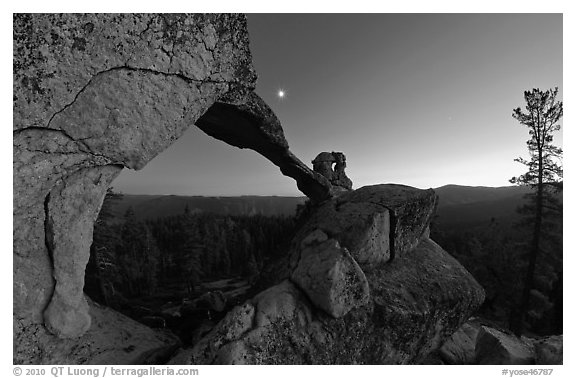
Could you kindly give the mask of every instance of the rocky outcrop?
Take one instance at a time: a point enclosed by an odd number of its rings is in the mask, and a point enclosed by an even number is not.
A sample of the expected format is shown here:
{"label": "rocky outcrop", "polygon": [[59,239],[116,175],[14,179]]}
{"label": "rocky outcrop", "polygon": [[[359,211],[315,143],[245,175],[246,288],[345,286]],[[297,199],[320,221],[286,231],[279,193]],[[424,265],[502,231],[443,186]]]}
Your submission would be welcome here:
{"label": "rocky outcrop", "polygon": [[[354,191],[341,194],[338,198],[323,204],[311,214],[310,219],[301,228],[295,238],[296,243],[304,239],[310,234],[318,230],[337,240],[341,246],[346,248],[361,267],[368,267],[387,262],[415,247],[428,227],[437,206],[437,198],[432,190],[425,191],[401,185],[390,184],[384,185],[367,186]],[[293,263],[299,258],[297,249],[292,259]]]}
{"label": "rocky outcrop", "polygon": [[[192,349],[182,351],[169,362],[176,364],[227,364],[231,363],[268,364],[380,364],[417,363],[439,347],[470,315],[483,301],[483,290],[463,267],[427,236],[426,230],[437,199],[432,192],[396,185],[382,185],[362,188],[348,194],[344,194],[316,208],[306,223],[294,238],[292,255],[294,260],[292,274],[279,284],[264,291],[235,309]],[[345,243],[352,234],[352,224],[359,235],[372,234],[395,258],[355,263],[366,243]],[[375,226],[373,221],[360,221],[374,219],[376,214],[388,214],[389,223],[382,222]],[[325,212],[332,215],[323,218]]]}
{"label": "rocky outcrop", "polygon": [[509,332],[504,331],[485,326],[482,326],[478,335],[475,352],[476,352],[476,363],[493,365],[500,364],[504,365],[521,364],[525,365],[529,364],[542,365],[557,365],[563,363],[563,335],[534,338],[529,338],[523,336],[519,338]]}
{"label": "rocky outcrop", "polygon": [[92,238],[93,222],[100,208],[106,189],[122,168],[140,169],[182,135],[186,128],[196,123],[205,132],[238,147],[255,149],[276,164],[286,174],[295,178],[300,188],[316,202],[332,196],[331,183],[301,163],[289,150],[279,122],[268,106],[253,91],[256,79],[249,49],[246,19],[243,15],[111,14],[14,14],[13,128],[14,258],[14,318],[21,323],[44,324],[53,333],[63,338],[76,338],[91,329],[87,305],[82,293],[84,271]]}
{"label": "rocky outcrop", "polygon": [[352,190],[352,181],[347,176],[345,172],[346,164],[346,158],[344,154],[340,152],[321,152],[312,162],[314,171],[319,173],[328,179],[333,186],[337,189]]}
{"label": "rocky outcrop", "polygon": [[283,173],[295,179],[299,188],[311,199],[314,207],[308,220],[296,234],[280,282],[233,310],[190,350],[181,351],[171,362],[175,363],[415,363],[440,346],[483,301],[483,290],[459,264],[428,237],[427,229],[438,201],[434,193],[399,185],[378,185],[350,191],[352,184],[344,173],[345,159],[342,153],[330,153],[336,167],[327,177],[310,169],[290,152],[279,121],[268,106],[253,91],[256,78],[251,61],[244,15],[20,14],[14,15],[14,172],[14,363],[159,363],[175,348],[176,340],[161,330],[153,330],[91,303],[82,293],[84,274],[95,219],[107,187],[123,167],[139,169],[179,138],[192,123],[208,134],[234,146],[254,149],[278,166]]}
{"label": "rocky outcrop", "polygon": [[123,166],[138,169],[171,144],[234,84],[254,88],[255,77],[248,48],[245,18],[240,16],[133,15],[23,14],[14,16],[14,311],[16,317],[38,323],[44,321],[50,330],[63,337],[75,337],[86,331],[90,323],[82,293],[83,274],[95,218],[107,187]]}

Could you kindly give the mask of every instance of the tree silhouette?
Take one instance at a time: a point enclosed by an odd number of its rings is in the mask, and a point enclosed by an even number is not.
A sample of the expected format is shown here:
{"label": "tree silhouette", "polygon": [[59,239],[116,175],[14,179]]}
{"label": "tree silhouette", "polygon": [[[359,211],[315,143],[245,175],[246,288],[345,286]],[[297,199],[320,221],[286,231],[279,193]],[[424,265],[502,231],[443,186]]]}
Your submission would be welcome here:
{"label": "tree silhouette", "polygon": [[553,228],[550,220],[562,207],[559,203],[557,194],[562,188],[563,169],[561,165],[562,149],[552,145],[553,137],[552,133],[561,129],[559,121],[563,114],[563,105],[561,101],[556,101],[558,92],[557,88],[544,91],[535,88],[524,92],[524,98],[526,102],[525,112],[519,107],[513,110],[513,117],[523,125],[528,126],[530,138],[527,142],[530,159],[518,158],[514,160],[528,167],[527,172],[509,181],[514,184],[531,186],[534,192],[529,195],[529,203],[519,211],[524,217],[525,224],[531,228],[532,232],[529,253],[528,265],[520,302],[514,317],[515,321],[511,325],[514,332],[519,336],[523,331],[525,318],[529,309],[531,293],[533,288],[537,259],[543,250],[545,235]]}

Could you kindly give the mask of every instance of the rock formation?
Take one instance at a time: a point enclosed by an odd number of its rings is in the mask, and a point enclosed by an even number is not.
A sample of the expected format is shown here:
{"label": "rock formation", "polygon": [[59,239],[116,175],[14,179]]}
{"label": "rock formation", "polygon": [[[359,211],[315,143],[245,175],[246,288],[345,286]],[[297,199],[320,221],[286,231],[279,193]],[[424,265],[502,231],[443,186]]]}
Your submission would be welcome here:
{"label": "rock formation", "polygon": [[556,365],[563,363],[563,335],[533,338],[523,337],[518,338],[509,331],[497,327],[489,322],[479,318],[471,318],[465,323],[451,336],[444,343],[430,362],[441,364],[460,365],[464,364],[511,365],[515,364]]}
{"label": "rock formation", "polygon": [[432,191],[424,191],[400,185],[376,185],[343,194],[317,207],[294,238],[291,256],[291,274],[278,284],[264,291],[229,313],[221,323],[192,349],[181,351],[169,362],[175,364],[227,364],[231,363],[266,364],[380,364],[417,363],[441,345],[479,306],[484,298],[483,290],[463,267],[428,237],[427,229],[435,209],[437,198]]}
{"label": "rock formation", "polygon": [[480,330],[480,325],[472,324],[470,319],[453,334],[447,339],[439,350],[439,357],[447,364],[455,365],[474,364],[476,361],[476,354],[475,352],[477,337]]}
{"label": "rock formation", "polygon": [[427,229],[436,205],[435,193],[396,185],[366,187],[351,192],[352,183],[344,174],[345,160],[343,153],[330,153],[335,169],[326,170],[323,156],[315,163],[316,173],[291,154],[278,119],[267,105],[253,92],[256,76],[251,61],[245,17],[241,15],[107,14],[18,14],[14,16],[14,120],[13,124],[14,262],[14,363],[129,363],[162,362],[178,343],[175,339],[90,302],[83,294],[84,271],[92,239],[93,225],[107,188],[122,168],[140,169],[195,124],[209,135],[240,148],[250,148],[262,154],[293,179],[314,205],[308,222],[297,232],[281,283],[266,290],[233,311],[192,349],[181,351],[172,362],[212,363],[410,363],[419,361],[459,327],[483,299],[483,290],[455,260],[427,237]]}
{"label": "rock formation", "polygon": [[241,148],[253,148],[274,162],[286,174],[295,178],[303,192],[318,202],[331,196],[331,186],[327,180],[307,167],[290,153],[279,122],[266,104],[253,91],[256,78],[249,51],[245,17],[241,15],[35,14],[15,14],[14,19],[14,117],[13,121],[14,227],[14,316],[19,326],[34,328],[36,324],[44,324],[55,335],[65,338],[78,337],[91,328],[89,308],[82,291],[84,271],[92,238],[93,225],[107,188],[123,167],[139,169],[181,136],[185,129],[195,123],[207,133]]}
{"label": "rock formation", "polygon": [[105,308],[88,300],[89,312],[91,319],[90,329],[82,336],[76,339],[63,339],[52,336],[41,324],[23,324],[21,319],[15,319],[14,326],[14,349],[13,360],[14,364],[62,364],[66,365],[85,364],[162,364],[172,355],[179,344],[179,340],[170,333],[152,329],[110,309]]}
{"label": "rock formation", "polygon": [[319,173],[328,179],[333,186],[340,189],[351,190],[352,188],[352,181],[347,177],[345,172],[346,164],[346,158],[344,154],[340,152],[321,152],[312,162],[314,171]]}

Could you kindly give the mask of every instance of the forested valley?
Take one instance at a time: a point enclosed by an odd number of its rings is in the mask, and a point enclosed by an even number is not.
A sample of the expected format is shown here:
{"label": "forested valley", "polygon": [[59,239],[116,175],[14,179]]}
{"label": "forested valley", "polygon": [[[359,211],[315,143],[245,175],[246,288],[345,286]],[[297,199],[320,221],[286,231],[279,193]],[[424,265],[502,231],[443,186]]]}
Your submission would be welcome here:
{"label": "forested valley", "polygon": [[[431,238],[458,260],[486,290],[486,299],[479,311],[479,316],[502,328],[511,329],[522,292],[525,273],[528,265],[529,243],[531,235],[530,223],[514,214],[502,217],[493,217],[488,210],[484,216],[484,222],[457,228],[452,219],[449,226],[442,223],[443,213],[440,207],[438,217],[431,225]],[[530,293],[531,303],[526,321],[526,333],[534,336],[563,334],[563,241],[562,194],[555,194],[557,201],[556,209],[546,212],[545,223],[546,234],[542,241],[542,253],[538,260],[538,264],[535,274],[534,286]],[[518,209],[519,214],[531,212],[530,197],[534,194],[528,193]]]}
{"label": "forested valley", "polygon": [[[123,195],[109,191],[95,226],[91,256],[86,272],[85,292],[94,300],[109,306],[147,325],[170,329],[186,343],[193,343],[213,326],[228,310],[271,285],[270,265],[287,254],[290,241],[298,225],[297,216],[252,214],[248,215],[230,215],[194,210],[185,205],[179,214],[146,219],[138,218],[131,207],[119,206]],[[510,197],[493,197],[504,190],[488,188],[470,203],[453,204],[478,189],[452,186],[450,193],[440,187],[440,205],[431,227],[431,237],[465,266],[486,290],[486,299],[478,314],[483,319],[503,328],[509,328],[522,290],[522,281],[528,262],[527,258],[530,229],[517,208],[530,213],[530,191],[517,192],[510,186]],[[526,330],[529,335],[562,334],[562,197],[560,192],[555,211],[546,212],[544,252],[539,259]],[[117,212],[118,208],[127,208],[122,215]]]}
{"label": "forested valley", "polygon": [[241,215],[223,215],[190,211],[189,207],[184,207],[181,214],[148,220],[140,220],[135,217],[134,209],[129,208],[121,218],[114,215],[113,208],[122,196],[109,190],[95,226],[90,259],[86,271],[85,291],[93,300],[111,307],[149,326],[160,328],[170,328],[186,344],[193,343],[213,326],[229,309],[255,294],[255,286],[261,286],[262,269],[268,261],[286,253],[295,228],[295,216]]}

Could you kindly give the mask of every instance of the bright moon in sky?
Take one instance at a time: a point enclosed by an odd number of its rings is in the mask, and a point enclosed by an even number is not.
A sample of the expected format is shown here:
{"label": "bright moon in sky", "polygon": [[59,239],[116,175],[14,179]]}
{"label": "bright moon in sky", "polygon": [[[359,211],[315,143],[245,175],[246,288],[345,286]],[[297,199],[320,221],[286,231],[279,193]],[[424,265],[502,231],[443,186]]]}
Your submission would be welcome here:
{"label": "bright moon in sky", "polygon": [[285,96],[285,91],[281,89],[279,90],[278,91],[277,96],[280,98],[284,98]]}

